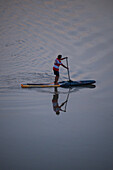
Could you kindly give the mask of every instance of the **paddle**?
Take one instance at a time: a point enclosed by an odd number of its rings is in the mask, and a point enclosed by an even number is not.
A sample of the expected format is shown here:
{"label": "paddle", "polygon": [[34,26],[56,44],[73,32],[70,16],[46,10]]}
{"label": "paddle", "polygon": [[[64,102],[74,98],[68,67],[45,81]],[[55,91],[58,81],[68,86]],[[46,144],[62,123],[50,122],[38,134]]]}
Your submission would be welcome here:
{"label": "paddle", "polygon": [[68,58],[66,58],[67,68],[68,66],[67,72],[68,70],[68,76],[69,82],[73,81],[70,79],[70,76],[68,64]]}
{"label": "paddle", "polygon": [[65,113],[66,111],[67,104],[69,97],[70,91],[70,87],[69,89],[66,101],[65,107],[64,111],[65,109]]}

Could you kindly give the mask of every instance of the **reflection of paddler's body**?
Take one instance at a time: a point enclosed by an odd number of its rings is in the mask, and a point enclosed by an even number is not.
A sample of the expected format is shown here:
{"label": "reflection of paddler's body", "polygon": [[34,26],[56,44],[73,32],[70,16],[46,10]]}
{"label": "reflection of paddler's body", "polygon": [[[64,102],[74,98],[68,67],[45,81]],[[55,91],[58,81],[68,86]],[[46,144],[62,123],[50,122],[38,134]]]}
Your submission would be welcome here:
{"label": "reflection of paddler's body", "polygon": [[64,111],[64,112],[66,111],[61,109],[61,108],[67,101],[67,100],[64,102],[59,106],[58,101],[59,96],[57,92],[57,88],[55,88],[55,95],[54,93],[52,101],[53,105],[53,109],[56,113],[58,116],[60,113],[60,111]]}

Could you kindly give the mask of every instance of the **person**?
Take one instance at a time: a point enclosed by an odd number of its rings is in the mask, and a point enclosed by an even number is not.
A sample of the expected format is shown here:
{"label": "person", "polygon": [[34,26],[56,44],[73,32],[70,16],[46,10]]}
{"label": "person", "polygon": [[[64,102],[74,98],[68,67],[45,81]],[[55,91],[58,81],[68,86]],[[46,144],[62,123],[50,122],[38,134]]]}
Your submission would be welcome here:
{"label": "person", "polygon": [[55,92],[53,96],[52,102],[53,104],[53,109],[56,113],[56,115],[59,115],[60,113],[60,111],[65,112],[66,112],[66,107],[64,110],[60,108],[63,106],[63,105],[67,103],[68,99],[60,105],[58,103],[59,93],[58,95],[57,87],[55,87]]}
{"label": "person", "polygon": [[58,55],[56,59],[55,60],[53,68],[54,73],[55,77],[54,85],[55,83],[57,85],[58,84],[59,76],[59,67],[60,65],[67,69],[69,68],[65,66],[61,61],[62,60],[67,59],[67,57],[62,58],[62,55]]}

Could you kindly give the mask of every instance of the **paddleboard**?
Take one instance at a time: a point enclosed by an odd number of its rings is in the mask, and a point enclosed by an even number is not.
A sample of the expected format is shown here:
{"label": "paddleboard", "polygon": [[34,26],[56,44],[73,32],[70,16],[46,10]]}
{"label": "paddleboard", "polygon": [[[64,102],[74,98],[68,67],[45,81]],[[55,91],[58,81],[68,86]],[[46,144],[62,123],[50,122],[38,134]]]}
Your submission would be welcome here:
{"label": "paddleboard", "polygon": [[78,86],[84,86],[91,85],[97,82],[94,80],[82,80],[80,81],[63,81],[58,83],[58,85],[53,84],[55,83],[41,84],[31,84],[33,83],[21,84],[22,89],[23,88],[44,88],[49,87],[47,88],[52,87],[62,87],[67,88],[75,86],[75,87]]}

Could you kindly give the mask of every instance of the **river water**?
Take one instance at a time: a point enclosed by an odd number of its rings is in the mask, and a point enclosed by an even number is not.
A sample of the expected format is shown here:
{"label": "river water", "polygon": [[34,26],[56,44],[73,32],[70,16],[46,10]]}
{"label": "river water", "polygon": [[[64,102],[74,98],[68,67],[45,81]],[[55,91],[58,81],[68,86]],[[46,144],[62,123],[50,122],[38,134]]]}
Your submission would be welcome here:
{"label": "river water", "polygon": [[[0,170],[23,170],[27,169],[50,170],[76,170],[112,170],[113,168],[113,8],[113,1],[111,0],[32,0],[1,0],[0,9]],[[58,54],[68,57],[71,80],[81,80],[92,79],[96,80],[96,88],[76,88],[70,89],[58,88],[56,93],[54,88],[38,89],[21,89],[21,83],[39,83],[54,82],[54,77],[52,67],[55,59]],[[57,97],[59,106],[64,102],[59,115],[54,111],[53,104]],[[68,79],[67,70],[60,67],[60,81]],[[63,61],[64,65],[67,62]]]}

